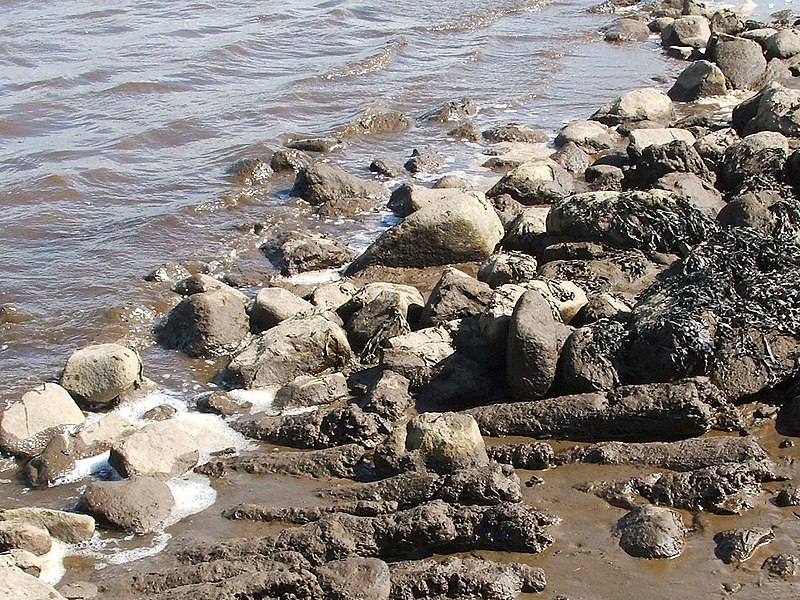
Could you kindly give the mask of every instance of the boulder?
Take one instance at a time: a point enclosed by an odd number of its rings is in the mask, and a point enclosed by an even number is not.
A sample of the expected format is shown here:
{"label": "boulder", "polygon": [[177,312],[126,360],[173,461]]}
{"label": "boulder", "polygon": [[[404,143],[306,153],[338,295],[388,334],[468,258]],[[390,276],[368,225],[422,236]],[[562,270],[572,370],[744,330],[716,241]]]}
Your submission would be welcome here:
{"label": "boulder", "polygon": [[620,377],[616,367],[620,362],[620,353],[623,347],[627,333],[623,325],[617,321],[601,320],[592,324],[575,330],[567,339],[561,352],[552,390],[558,395],[564,395],[612,390],[620,384]]}
{"label": "boulder", "polygon": [[148,477],[133,477],[122,481],[94,481],[89,484],[78,502],[77,510],[91,515],[103,524],[138,534],[150,533],[159,530],[170,514],[175,502],[169,487],[162,481]]}
{"label": "boulder", "polygon": [[505,353],[508,345],[508,331],[514,309],[521,296],[529,289],[524,286],[517,284],[504,284],[497,287],[483,312],[479,318],[479,327],[484,338],[489,345],[496,350]]}
{"label": "boulder", "polygon": [[555,140],[555,146],[562,147],[571,142],[591,154],[603,150],[612,148],[615,144],[610,131],[608,127],[596,121],[585,121],[577,120],[571,122],[560,131]]}
{"label": "boulder", "polygon": [[723,72],[716,64],[703,60],[699,60],[694,62],[681,72],[672,88],[668,91],[668,95],[672,100],[680,102],[688,102],[711,96],[725,95],[727,89],[726,78]]}
{"label": "boulder", "polygon": [[448,267],[444,270],[440,279],[432,291],[422,311],[419,327],[429,327],[470,316],[475,316],[480,314],[487,304],[492,294],[491,288],[486,284],[452,267]]}
{"label": "boulder", "polygon": [[554,204],[547,217],[547,230],[549,234],[573,240],[598,241],[615,248],[636,248],[646,252],[667,252],[685,255],[692,246],[705,240],[718,228],[711,219],[691,205],[687,199],[657,190],[647,192],[593,192],[574,195]]}
{"label": "boulder", "polygon": [[721,161],[725,151],[729,146],[737,142],[741,139],[737,133],[733,128],[728,127],[711,132],[701,137],[695,142],[694,147],[711,170],[718,172]]}
{"label": "boulder", "polygon": [[507,232],[501,243],[501,247],[506,250],[515,250],[534,255],[540,250],[541,240],[546,232],[546,218],[549,211],[549,207],[532,206],[526,207],[506,226]]}
{"label": "boulder", "polygon": [[275,409],[282,410],[304,408],[331,404],[336,401],[348,397],[347,381],[342,373],[333,373],[319,376],[311,376],[301,375],[278,390],[272,405]]}
{"label": "boulder", "polygon": [[609,126],[624,124],[628,125],[646,121],[667,124],[674,120],[675,110],[671,100],[664,92],[654,88],[644,88],[628,92],[610,101],[592,115],[592,119]]}
{"label": "boulder", "polygon": [[472,184],[464,178],[457,175],[449,174],[443,176],[434,182],[432,189],[472,189]]}
{"label": "boulder", "polygon": [[391,210],[398,216],[405,217],[425,206],[437,203],[445,199],[458,198],[462,196],[466,188],[459,187],[439,188],[432,189],[409,183],[404,183],[392,192],[387,206]]}
{"label": "boulder", "polygon": [[398,307],[405,319],[412,323],[416,323],[425,301],[422,295],[416,287],[409,285],[384,282],[373,282],[365,285],[354,293],[350,301],[341,307],[338,312],[343,319],[347,320],[356,312],[374,301],[384,293],[392,295],[397,297]]}
{"label": "boulder", "polygon": [[426,467],[438,472],[453,473],[465,468],[489,464],[486,447],[475,419],[469,415],[457,413],[423,413],[413,418],[406,427],[405,449],[417,453]]}
{"label": "boulder", "polygon": [[412,267],[419,268],[484,259],[492,253],[504,234],[503,228],[491,205],[480,194],[473,192],[464,192],[457,197],[444,199],[437,203],[423,207],[409,216],[401,223],[387,230],[357,259],[348,268],[347,273],[353,273],[371,265],[380,265],[392,267]]}
{"label": "boulder", "polygon": [[624,188],[631,189],[649,189],[658,180],[669,173],[690,173],[710,182],[715,182],[715,175],[709,169],[699,154],[693,147],[682,140],[677,140],[661,145],[651,145],[644,148],[641,155],[635,159],[634,167],[626,172],[622,183]]}
{"label": "boulder", "polygon": [[352,354],[346,334],[341,327],[322,314],[318,314],[303,318],[292,318],[256,336],[242,351],[235,355],[222,376],[226,383],[235,387],[253,388],[284,385],[300,375],[317,374],[329,368],[340,369],[350,362]]}
{"label": "boulder", "polygon": [[645,41],[649,38],[650,30],[646,24],[638,20],[627,18],[621,18],[612,23],[605,31],[604,36],[605,40],[611,42],[641,42]]}
{"label": "boulder", "polygon": [[554,317],[552,306],[538,290],[529,290],[522,295],[516,305],[509,324],[506,371],[507,382],[514,398],[521,400],[534,400],[545,397],[549,392],[554,380],[557,363],[561,349],[570,331],[560,320]]}
{"label": "boulder", "polygon": [[726,227],[751,227],[767,235],[772,235],[778,224],[776,212],[771,208],[782,201],[781,195],[775,191],[761,190],[756,192],[746,192],[730,200],[717,214],[717,222]]}
{"label": "boulder", "polygon": [[17,567],[10,567],[2,566],[0,569],[0,597],[15,600],[65,600],[63,596],[59,593],[51,586],[38,578],[27,574]]}
{"label": "boulder", "polygon": [[464,120],[476,115],[478,109],[476,103],[471,99],[466,97],[461,99],[447,102],[442,105],[425,112],[418,118],[421,120],[442,123]]}
{"label": "boulder", "polygon": [[51,438],[59,431],[63,431],[71,425],[78,425],[84,422],[85,418],[81,410],[66,390],[57,384],[45,383],[42,387],[25,393],[20,400],[11,404],[0,412],[0,448],[7,452],[28,458],[34,456],[43,450]]}
{"label": "boulder", "polygon": [[61,385],[77,399],[89,405],[94,405],[107,403],[139,383],[142,377],[142,366],[138,354],[129,348],[116,344],[100,344],[86,347],[75,352],[68,358],[60,381]]}
{"label": "boulder", "polygon": [[315,288],[310,297],[311,302],[314,306],[323,311],[328,311],[337,312],[353,298],[357,290],[355,285],[347,281],[340,280],[323,284]]}
{"label": "boulder", "polygon": [[653,559],[667,559],[679,557],[683,549],[686,529],[680,514],[668,508],[649,505],[644,505],[630,511],[618,521],[614,532],[620,537],[620,545],[625,552],[634,557]]}
{"label": "boulder", "polygon": [[800,137],[800,95],[800,91],[786,88],[780,83],[774,82],[766,85],[758,94],[734,107],[732,117],[732,124],[741,135],[746,135],[762,131],[774,131],[789,137]]}
{"label": "boulder", "polygon": [[164,480],[181,475],[196,465],[199,458],[199,450],[196,441],[173,421],[163,421],[147,425],[136,433],[131,435],[111,450],[109,461],[112,466],[125,477],[139,476],[156,478]]}
{"label": "boulder", "polygon": [[622,191],[622,182],[624,178],[624,173],[622,169],[618,167],[610,165],[594,165],[587,168],[584,175],[586,182],[589,183],[590,189],[594,191]]}
{"label": "boulder", "polygon": [[501,178],[487,193],[487,197],[492,198],[503,194],[507,194],[524,205],[548,204],[573,192],[574,186],[572,178],[567,171],[554,162],[538,162],[526,163],[514,169]]}
{"label": "boulder", "polygon": [[454,325],[446,324],[430,328],[426,328],[403,335],[390,338],[383,349],[381,357],[381,364],[385,367],[401,374],[410,380],[413,387],[419,387],[430,382],[433,369],[455,352],[452,336]]}
{"label": "boulder", "polygon": [[156,338],[164,347],[177,349],[191,356],[198,357],[207,357],[229,353],[235,350],[247,335],[249,331],[249,321],[245,307],[239,298],[220,289],[191,295],[185,298],[166,315],[155,327]]}
{"label": "boulder", "polygon": [[330,561],[316,568],[315,573],[320,586],[327,598],[339,600],[389,600],[392,584],[388,565],[381,560],[373,558],[354,558]]}
{"label": "boulder", "polygon": [[24,550],[38,556],[44,555],[50,551],[52,544],[51,538],[47,530],[41,527],[27,523],[18,521],[0,521],[0,553],[15,549]]}
{"label": "boulder", "polygon": [[631,313],[631,307],[619,298],[612,294],[607,292],[588,295],[587,302],[575,316],[570,324],[576,327],[582,327],[603,319],[607,319],[617,321],[624,323],[628,321]]}
{"label": "boulder", "polygon": [[766,39],[765,45],[768,56],[784,59],[791,58],[800,53],[800,31],[793,28],[781,29]]}
{"label": "boulder", "polygon": [[262,251],[273,265],[285,276],[291,276],[306,272],[340,267],[352,260],[357,255],[344,244],[322,233],[292,231],[280,234],[274,237],[261,246]]}
{"label": "boulder", "polygon": [[311,165],[314,162],[310,155],[303,151],[295,149],[282,149],[277,151],[271,156],[270,165],[274,172],[279,173],[284,173],[292,171],[296,172]]}
{"label": "boulder", "polygon": [[747,191],[778,188],[789,154],[789,145],[785,135],[771,131],[761,131],[747,136],[740,141],[728,147],[723,156],[720,172],[720,182],[724,189],[733,194],[737,194]]}
{"label": "boulder", "polygon": [[681,140],[690,145],[694,144],[696,140],[693,134],[686,129],[676,128],[647,128],[643,129],[634,129],[629,134],[629,143],[627,148],[629,155],[635,158],[641,157],[643,150],[651,146],[657,146],[664,145],[677,140]]}
{"label": "boulder", "polygon": [[710,21],[711,32],[715,35],[724,34],[733,36],[737,35],[745,30],[745,24],[740,17],[734,10],[728,9],[718,9],[712,15]]}
{"label": "boulder", "polygon": [[249,306],[250,300],[245,294],[215,278],[205,274],[199,273],[180,280],[173,287],[173,291],[184,296],[189,296],[193,294],[218,290],[222,290],[232,296],[239,298],[245,306]]}
{"label": "boulder", "polygon": [[384,187],[375,182],[361,179],[348,173],[339,167],[328,163],[316,162],[299,169],[291,192],[293,196],[299,197],[313,205],[318,206],[327,202],[338,201],[354,198],[378,198],[385,194]]}
{"label": "boulder", "polygon": [[384,291],[350,317],[346,325],[350,346],[363,362],[368,362],[377,359],[379,349],[390,338],[410,333],[411,328],[407,320],[408,306],[400,295],[391,291]]}
{"label": "boulder", "polygon": [[722,195],[711,182],[693,173],[686,173],[672,172],[663,176],[655,182],[654,188],[666,191],[687,198],[693,206],[711,218],[716,218],[720,211],[727,206]]}
{"label": "boulder", "polygon": [[250,314],[251,327],[257,331],[261,331],[276,326],[281,322],[303,311],[312,311],[315,306],[288,290],[277,287],[263,288],[258,292]]}
{"label": "boulder", "polygon": [[487,261],[482,264],[478,272],[478,280],[485,283],[492,289],[510,283],[522,283],[536,277],[538,266],[535,257],[521,252],[510,251],[493,254]]}
{"label": "boulder", "polygon": [[767,66],[767,62],[759,45],[754,41],[737,37],[721,36],[711,45],[708,52],[711,60],[717,65],[724,75],[727,82],[732,89],[754,89],[763,77]]}
{"label": "boulder", "polygon": [[0,522],[19,522],[26,523],[46,529],[52,537],[67,543],[76,543],[85,542],[91,539],[95,530],[95,520],[90,516],[49,509],[33,507],[25,507],[14,509],[0,509]]}
{"label": "boulder", "polygon": [[665,26],[661,32],[662,46],[688,46],[694,48],[705,48],[707,45],[711,36],[711,29],[708,21],[705,17],[697,15],[691,15],[678,18]]}
{"label": "boulder", "polygon": [[225,171],[233,184],[241,187],[260,186],[265,185],[274,173],[270,165],[266,160],[256,157],[248,157],[237,160]]}
{"label": "boulder", "polygon": [[551,155],[551,159],[569,173],[573,174],[584,173],[586,169],[590,166],[590,160],[588,154],[576,144],[573,142],[567,142]]}
{"label": "boulder", "polygon": [[369,168],[370,171],[391,179],[398,177],[405,172],[402,164],[391,159],[387,158],[376,158],[370,163]]}

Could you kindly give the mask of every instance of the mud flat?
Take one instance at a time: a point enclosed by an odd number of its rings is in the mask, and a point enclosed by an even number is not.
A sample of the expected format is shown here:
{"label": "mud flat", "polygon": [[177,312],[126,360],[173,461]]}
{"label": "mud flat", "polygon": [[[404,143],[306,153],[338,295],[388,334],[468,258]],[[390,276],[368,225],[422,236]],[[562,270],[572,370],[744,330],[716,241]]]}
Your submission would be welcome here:
{"label": "mud flat", "polygon": [[664,2],[633,9],[608,3],[607,43],[635,45],[658,35],[666,53],[686,64],[672,87],[633,89],[553,133],[514,123],[480,132],[475,124],[478,107],[469,99],[452,100],[417,117],[484,144],[484,176],[473,181],[446,170],[447,159],[431,147],[416,147],[402,164],[376,156],[371,180],[346,171],[329,158],[352,136],[401,135],[413,118],[399,113],[374,113],[322,137],[293,140],[272,156],[247,158],[230,167],[233,188],[251,190],[277,177],[289,177],[299,210],[313,211],[323,220],[350,218],[387,205],[395,214],[393,225],[360,251],[318,230],[287,230],[265,222],[242,227],[242,237],[282,274],[263,282],[245,264],[218,278],[191,264],[165,263],[147,278],[174,298],[153,327],[153,339],[205,372],[216,388],[187,400],[163,393],[136,352],[120,344],[87,345],[66,358],[60,379],[26,391],[0,413],[3,474],[28,487],[0,511],[0,595],[59,598],[329,598],[370,600],[425,598],[663,598],[675,596],[789,598],[800,582],[800,504],[798,356],[800,352],[800,204],[796,195],[800,179],[800,86],[796,82],[800,35],[788,13],[767,24],[689,2]]}

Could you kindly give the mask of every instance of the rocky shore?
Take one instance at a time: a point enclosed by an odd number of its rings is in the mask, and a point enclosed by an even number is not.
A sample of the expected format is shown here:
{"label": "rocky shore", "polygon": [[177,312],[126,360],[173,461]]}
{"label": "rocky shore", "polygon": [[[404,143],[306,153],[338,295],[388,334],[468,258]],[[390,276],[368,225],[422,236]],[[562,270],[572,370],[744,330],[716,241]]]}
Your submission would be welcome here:
{"label": "rocky shore", "polygon": [[[60,379],[23,392],[0,412],[0,471],[37,491],[78,484],[70,506],[0,508],[0,598],[385,599],[442,598],[613,598],[652,596],[791,598],[800,583],[800,459],[794,437],[800,436],[800,199],[800,32],[791,13],[780,13],[768,24],[685,0],[633,6],[610,0],[594,10],[609,12],[606,42],[633,45],[659,35],[665,53],[686,65],[667,92],[657,88],[633,89],[553,133],[514,123],[480,132],[474,122],[480,108],[468,99],[453,101],[418,116],[485,148],[485,177],[478,184],[446,172],[447,159],[431,147],[413,149],[404,165],[389,157],[375,157],[372,180],[347,172],[330,159],[354,136],[392,135],[413,125],[413,117],[392,113],[370,114],[321,138],[293,139],[271,156],[245,159],[230,167],[232,186],[252,191],[277,177],[293,178],[291,194],[322,219],[347,218],[388,206],[396,221],[361,253],[341,241],[317,231],[276,231],[265,222],[242,227],[279,274],[257,285],[233,276],[216,278],[189,264],[165,263],[147,279],[174,292],[174,305],[157,320],[151,333],[158,344],[213,368],[217,391],[185,399],[185,407],[162,401],[137,352],[120,344],[86,345],[67,358]],[[177,537],[151,558],[92,572],[85,551],[109,536],[129,545],[164,534],[165,528]],[[189,509],[179,494],[197,480],[212,481],[207,501]]]}

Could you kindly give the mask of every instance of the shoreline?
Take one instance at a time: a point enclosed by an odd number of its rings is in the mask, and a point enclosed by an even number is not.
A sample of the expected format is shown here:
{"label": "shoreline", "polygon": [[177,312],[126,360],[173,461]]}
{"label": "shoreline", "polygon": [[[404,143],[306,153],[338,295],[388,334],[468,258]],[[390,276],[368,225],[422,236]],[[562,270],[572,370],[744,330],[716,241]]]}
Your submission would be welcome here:
{"label": "shoreline", "polygon": [[[496,172],[492,208],[481,195],[457,186],[433,191],[415,186],[389,200],[406,213],[404,223],[415,223],[430,211],[432,225],[420,224],[421,234],[397,226],[409,239],[394,239],[388,234],[347,267],[355,277],[327,286],[285,284],[288,280],[273,280],[271,290],[288,289],[282,297],[255,299],[260,316],[226,285],[198,275],[190,278],[183,306],[193,297],[208,299],[209,305],[171,311],[176,323],[171,329],[166,317],[155,331],[162,344],[211,360],[210,371],[222,363],[214,354],[234,354],[238,363],[222,370],[217,380],[232,387],[270,386],[280,393],[268,403],[271,414],[258,413],[244,395],[214,392],[203,399],[205,411],[222,415],[235,430],[272,448],[306,448],[319,469],[306,484],[294,479],[310,466],[282,451],[270,464],[259,464],[263,452],[227,453],[224,439],[213,449],[220,457],[195,458],[216,485],[217,503],[206,512],[238,506],[239,514],[260,513],[268,524],[217,521],[215,531],[251,535],[260,549],[254,553],[248,544],[197,542],[192,527],[221,518],[197,513],[172,529],[182,547],[183,568],[144,575],[141,569],[160,570],[174,559],[163,555],[129,567],[142,576],[133,583],[127,575],[96,573],[101,597],[195,597],[224,598],[236,593],[266,593],[288,584],[299,594],[363,594],[376,598],[448,596],[441,579],[455,576],[430,562],[408,563],[398,560],[432,554],[450,553],[467,561],[451,565],[469,597],[530,598],[566,593],[570,598],[621,597],[611,581],[601,593],[564,580],[570,560],[584,558],[598,570],[597,556],[642,585],[658,575],[678,576],[677,568],[623,555],[607,525],[646,499],[653,505],[671,505],[682,530],[668,534],[682,556],[669,562],[689,569],[692,560],[709,567],[720,589],[728,593],[762,584],[764,597],[790,589],[797,575],[761,574],[754,560],[737,572],[722,569],[709,539],[733,526],[750,533],[757,557],[797,554],[800,532],[786,509],[778,510],[766,495],[793,487],[780,483],[788,472],[795,477],[797,452],[784,422],[795,418],[789,387],[795,380],[797,335],[790,311],[786,323],[776,324],[763,309],[748,314],[766,348],[758,356],[770,363],[764,373],[747,362],[736,362],[714,345],[733,353],[728,329],[742,331],[736,313],[743,305],[708,304],[712,317],[661,313],[687,286],[704,284],[679,271],[690,257],[724,266],[724,257],[696,252],[699,245],[730,253],[735,246],[767,248],[761,236],[754,242],[720,228],[709,214],[743,201],[741,197],[791,183],[790,154],[798,138],[787,140],[778,170],[773,164],[782,140],[764,138],[772,161],[752,159],[759,147],[741,159],[725,149],[744,142],[713,138],[701,159],[717,154],[727,171],[712,170],[707,159],[693,162],[688,150],[721,124],[689,116],[677,135],[672,102],[668,116],[658,105],[664,95],[652,94],[643,109],[659,127],[641,126],[642,119],[626,117],[619,103],[598,116],[612,127],[571,134],[560,164],[499,155],[493,157],[506,173]],[[611,441],[669,444],[679,439],[715,439],[709,430],[733,432],[760,441],[766,453],[709,465],[703,452],[689,471],[676,470],[656,486],[649,478],[653,469],[669,469],[664,461],[641,467],[644,455],[661,452],[666,446],[639,448],[619,467],[598,465],[545,440],[555,439],[594,445]],[[362,207],[353,197],[375,205],[375,188],[343,171],[333,171],[308,184],[321,189],[323,202],[295,183],[295,190],[326,209],[326,219]],[[307,246],[289,247],[290,236],[263,250],[290,274],[324,258],[339,266],[349,257],[323,238],[300,239]],[[325,533],[324,528],[351,526],[386,531],[404,551],[399,554],[377,535],[350,542]],[[591,160],[583,148],[597,148],[610,145],[602,162],[592,165],[595,189],[568,168]],[[600,477],[625,478],[639,500],[599,484],[574,494],[570,491]],[[516,468],[501,468],[498,450],[509,434],[526,453],[544,452],[537,463],[513,453],[502,460]],[[252,364],[242,358],[257,338],[277,347],[270,364],[262,365],[259,349]],[[694,200],[675,200],[667,188],[653,195],[652,186],[664,176],[677,173],[670,184],[683,195],[702,190]],[[286,346],[277,332],[282,328],[290,338],[313,340],[320,331],[327,335],[322,348]],[[787,248],[795,247],[781,226],[795,227],[789,203],[787,216],[767,233]],[[694,497],[695,484],[682,482],[680,472],[713,480],[707,496]],[[726,224],[774,226],[752,218],[753,201]],[[432,228],[445,234],[457,231],[455,241],[428,247],[423,236]],[[510,532],[506,541],[498,544],[495,529],[481,530],[482,519],[498,519]],[[245,507],[244,488],[257,489],[278,499]],[[605,227],[583,227],[591,215],[614,215],[618,210],[622,220]],[[423,406],[447,413],[446,423],[429,423],[415,414]],[[443,529],[424,533],[396,520],[430,519]],[[440,257],[449,252],[455,265],[471,264],[467,274],[447,270]],[[420,493],[423,480],[439,491],[416,502],[402,496]],[[397,581],[426,582],[428,592],[396,589]],[[657,319],[675,319],[673,337],[665,340]],[[150,416],[150,423],[175,423],[175,412],[159,406],[165,416]],[[353,456],[330,458],[325,452],[359,444]],[[608,407],[638,397],[628,413],[611,414]],[[233,573],[221,580],[203,573],[206,564]],[[247,162],[239,174],[251,179],[264,162]],[[437,205],[463,217],[463,221],[440,221]],[[752,287],[751,307],[762,300],[759,284],[738,282]],[[581,196],[586,205],[569,205],[568,198],[596,189],[595,196]],[[500,241],[506,251],[523,252],[498,259],[492,249]],[[541,132],[519,128],[501,134],[534,137]],[[497,295],[497,288],[508,282],[526,288]],[[789,283],[794,263],[788,263],[777,282]],[[481,580],[481,572],[490,572],[510,586]],[[440,162],[442,158],[422,152],[417,163]],[[141,369],[131,385],[148,390]],[[206,316],[212,311],[228,311],[219,324]],[[333,486],[337,494],[319,497],[316,489]],[[670,288],[669,277],[687,276],[685,283]],[[650,135],[670,146],[660,155]],[[123,438],[101,441],[117,452]],[[634,222],[648,234],[616,227]],[[304,315],[300,296],[317,308]],[[64,586],[79,583],[68,567]],[[640,530],[633,534],[635,546],[650,534]],[[536,522],[536,540],[521,526]],[[295,487],[295,496],[282,496],[281,485]],[[364,495],[349,497],[344,481]],[[199,325],[201,331],[190,340],[183,334]],[[747,127],[757,114],[743,120],[739,109],[740,127]],[[457,103],[446,108],[465,111],[467,123],[470,111]],[[786,299],[767,289],[767,301]],[[640,147],[620,153],[629,139]],[[500,228],[486,226],[491,211]],[[348,381],[323,379],[344,372]],[[310,379],[297,384],[298,367]],[[381,287],[367,293],[362,286],[371,282]],[[773,426],[782,403],[780,431]],[[578,312],[594,299],[590,315]],[[250,470],[279,475],[244,476]],[[560,512],[561,503],[582,514]],[[531,198],[547,199],[548,205],[531,204]],[[611,130],[620,128],[632,132],[627,138]],[[560,221],[546,214],[556,205]],[[721,180],[725,197],[711,185]],[[609,447],[595,449],[606,461]],[[614,332],[612,337],[593,346],[606,332]],[[299,526],[285,529],[275,524],[282,521]],[[566,352],[571,352],[569,370],[565,375]],[[594,522],[592,511],[604,514],[600,522]],[[673,404],[676,398],[689,398],[686,405]],[[310,180],[314,166],[301,169]],[[581,212],[596,202],[598,212]],[[85,563],[73,571],[88,575]],[[757,546],[770,542],[766,556]],[[743,517],[721,516],[731,509]],[[534,439],[546,446],[527,448]],[[286,556],[297,547],[303,556]],[[733,463],[741,470],[723,473]],[[680,326],[697,337],[685,338]],[[459,535],[448,533],[451,520]],[[163,436],[178,435],[165,426]],[[529,554],[508,553],[508,546]],[[468,562],[476,554],[486,562]],[[581,324],[567,325],[580,314]],[[692,178],[695,188],[681,188]],[[591,530],[581,536],[578,524]],[[461,539],[464,526],[473,533]],[[769,260],[781,260],[780,249]],[[742,376],[724,369],[742,369]],[[418,289],[398,287],[409,282]],[[735,560],[744,564],[749,554]]]}

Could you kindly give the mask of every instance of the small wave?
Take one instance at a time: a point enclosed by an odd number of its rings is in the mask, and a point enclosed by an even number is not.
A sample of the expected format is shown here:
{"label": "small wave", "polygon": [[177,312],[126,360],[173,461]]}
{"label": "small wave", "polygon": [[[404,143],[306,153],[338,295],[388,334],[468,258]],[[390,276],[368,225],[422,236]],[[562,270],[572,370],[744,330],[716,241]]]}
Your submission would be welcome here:
{"label": "small wave", "polygon": [[365,58],[319,76],[320,79],[331,80],[379,72],[388,66],[397,52],[407,46],[409,43],[402,39],[401,41],[393,42],[387,44],[377,52]]}
{"label": "small wave", "polygon": [[471,14],[459,20],[435,25],[417,27],[415,30],[429,32],[450,32],[473,31],[483,29],[490,26],[498,20],[506,16],[519,13],[540,11],[548,2],[545,0],[523,0],[513,3],[509,7],[479,11]]}
{"label": "small wave", "polygon": [[104,93],[121,94],[126,94],[135,95],[140,94],[163,93],[163,94],[183,91],[183,87],[172,83],[149,81],[132,81],[119,84],[105,90]]}

